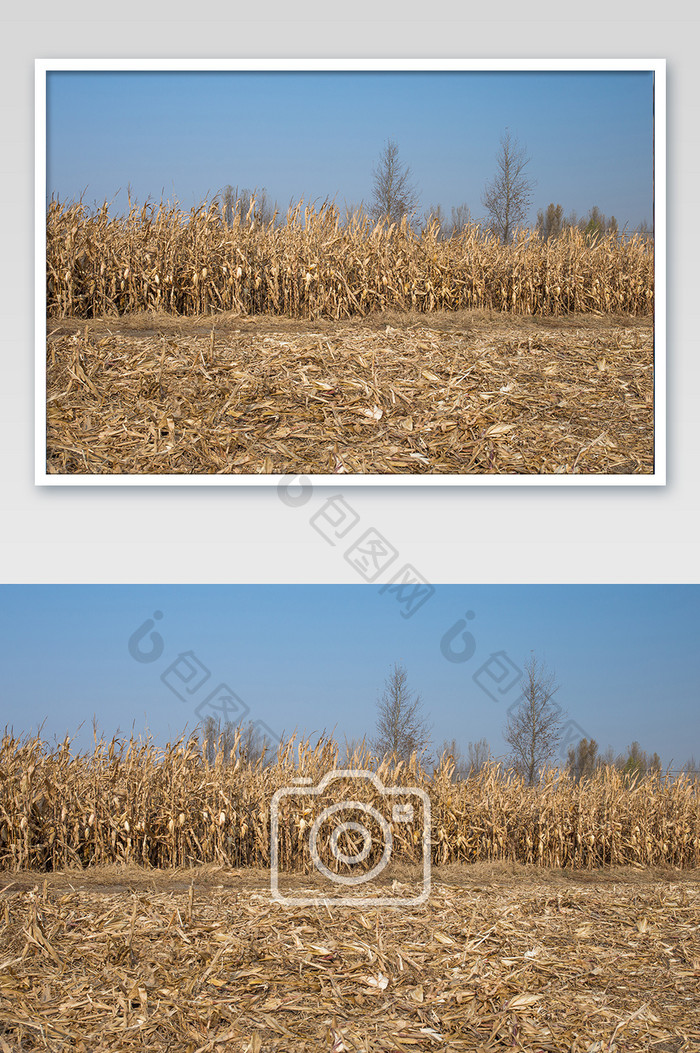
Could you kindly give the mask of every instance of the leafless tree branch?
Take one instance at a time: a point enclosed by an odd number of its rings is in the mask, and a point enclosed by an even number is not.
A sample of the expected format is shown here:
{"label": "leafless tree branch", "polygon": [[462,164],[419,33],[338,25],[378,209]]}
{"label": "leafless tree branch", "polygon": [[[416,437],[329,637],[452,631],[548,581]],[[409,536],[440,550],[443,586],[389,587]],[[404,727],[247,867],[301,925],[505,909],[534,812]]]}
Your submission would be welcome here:
{"label": "leafless tree branch", "polygon": [[409,218],[418,209],[418,194],[416,186],[411,182],[411,172],[408,166],[402,166],[399,156],[399,147],[395,141],[389,138],[373,172],[373,198],[371,216],[378,222],[383,221],[399,224],[406,214]]}
{"label": "leafless tree branch", "polygon": [[412,696],[408,688],[406,668],[395,664],[393,673],[386,681],[384,692],[378,702],[378,713],[375,736],[370,744],[374,752],[379,758],[393,753],[402,760],[408,760],[413,753],[424,753],[430,745],[430,728],[423,714],[422,701],[419,695]]}
{"label": "leafless tree branch", "polygon": [[511,241],[514,232],[518,225],[524,222],[531,202],[534,183],[525,177],[524,172],[531,159],[526,156],[525,148],[512,138],[508,128],[501,140],[501,149],[497,159],[497,173],[493,180],[485,186],[482,202],[490,219],[491,228],[506,244]]}
{"label": "leafless tree branch", "polygon": [[503,736],[511,748],[511,762],[516,771],[523,776],[528,785],[534,785],[542,768],[552,760],[561,738],[562,722],[562,710],[552,699],[559,689],[553,673],[533,655],[526,663],[523,680],[523,697],[520,705],[508,719]]}

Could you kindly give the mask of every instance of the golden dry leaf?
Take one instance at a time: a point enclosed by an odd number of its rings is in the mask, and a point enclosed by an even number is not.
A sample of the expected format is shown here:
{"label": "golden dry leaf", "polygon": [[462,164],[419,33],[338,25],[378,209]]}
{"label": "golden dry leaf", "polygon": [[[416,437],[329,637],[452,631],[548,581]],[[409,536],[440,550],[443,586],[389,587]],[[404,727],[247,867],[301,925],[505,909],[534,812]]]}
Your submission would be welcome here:
{"label": "golden dry leaf", "polygon": [[455,945],[455,940],[443,933],[436,931],[433,935],[436,941],[443,945]]}
{"label": "golden dry leaf", "polygon": [[527,1006],[536,1004],[540,999],[539,995],[531,993],[522,993],[524,994],[517,995],[510,999],[508,1004],[510,1009],[518,1008],[522,1008]]}
{"label": "golden dry leaf", "polygon": [[512,430],[516,426],[511,424],[499,424],[489,427],[485,433],[485,437],[497,437],[505,434]]}

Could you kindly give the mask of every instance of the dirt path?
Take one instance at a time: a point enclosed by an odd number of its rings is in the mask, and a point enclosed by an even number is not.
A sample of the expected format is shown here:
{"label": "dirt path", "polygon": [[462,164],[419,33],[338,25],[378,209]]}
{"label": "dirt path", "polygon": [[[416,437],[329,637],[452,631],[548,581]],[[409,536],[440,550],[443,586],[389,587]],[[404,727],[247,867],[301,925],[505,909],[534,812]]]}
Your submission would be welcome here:
{"label": "dirt path", "polygon": [[[204,892],[214,887],[237,891],[268,891],[270,887],[270,870],[256,868],[236,869],[212,865],[166,870],[147,869],[133,865],[110,865],[84,869],[70,868],[54,872],[0,871],[0,895],[35,889],[63,890],[70,889],[108,895],[150,890],[156,892],[185,892],[193,885]],[[665,883],[675,885],[700,885],[700,870],[680,870],[670,867],[645,868],[619,867],[597,870],[568,870],[504,863],[480,863],[471,865],[455,864],[431,869],[434,883],[469,889],[520,887],[547,885],[556,888],[626,885],[640,887]],[[297,888],[322,888],[322,882],[309,875],[290,875],[290,883]],[[408,882],[420,880],[419,868],[401,867],[392,871],[392,879],[397,875]]]}

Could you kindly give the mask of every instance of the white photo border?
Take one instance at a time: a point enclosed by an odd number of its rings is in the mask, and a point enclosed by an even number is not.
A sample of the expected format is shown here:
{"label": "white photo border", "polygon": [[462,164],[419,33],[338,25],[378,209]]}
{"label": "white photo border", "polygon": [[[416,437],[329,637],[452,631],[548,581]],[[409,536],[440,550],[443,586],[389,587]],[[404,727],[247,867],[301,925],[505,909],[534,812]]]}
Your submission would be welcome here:
{"label": "white photo border", "polygon": [[253,71],[536,72],[574,71],[583,72],[653,72],[654,78],[654,472],[643,475],[540,475],[464,474],[408,475],[404,473],[343,475],[323,474],[308,476],[316,485],[340,487],[353,486],[568,486],[662,486],[666,484],[666,59],[658,59],[340,59],[288,58],[268,59],[44,59],[35,59],[35,485],[83,486],[108,485],[135,486],[183,485],[228,486],[275,486],[286,476],[230,473],[225,475],[139,474],[109,475],[53,475],[46,470],[46,188],[47,150],[46,103],[47,73],[58,71],[249,72]]}

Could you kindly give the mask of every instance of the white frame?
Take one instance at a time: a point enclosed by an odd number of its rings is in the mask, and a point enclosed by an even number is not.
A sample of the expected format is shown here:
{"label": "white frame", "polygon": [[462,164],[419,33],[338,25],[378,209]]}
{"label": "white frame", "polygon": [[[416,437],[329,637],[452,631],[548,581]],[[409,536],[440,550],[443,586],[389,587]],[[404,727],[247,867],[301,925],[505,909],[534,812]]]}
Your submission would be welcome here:
{"label": "white frame", "polygon": [[356,475],[321,474],[309,476],[316,485],[349,486],[447,486],[451,485],[580,486],[657,486],[666,484],[666,59],[518,59],[284,59],[187,59],[35,59],[35,485],[135,485],[276,486],[284,476],[251,474],[209,475],[49,475],[46,470],[46,78],[51,71],[388,71],[645,71],[654,73],[654,222],[655,244],[654,375],[654,472],[647,475],[504,475],[461,474],[411,475],[402,474]]}

